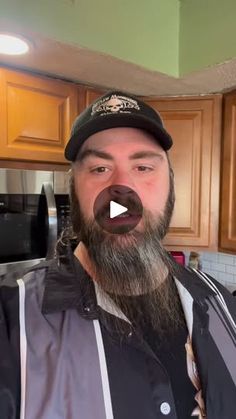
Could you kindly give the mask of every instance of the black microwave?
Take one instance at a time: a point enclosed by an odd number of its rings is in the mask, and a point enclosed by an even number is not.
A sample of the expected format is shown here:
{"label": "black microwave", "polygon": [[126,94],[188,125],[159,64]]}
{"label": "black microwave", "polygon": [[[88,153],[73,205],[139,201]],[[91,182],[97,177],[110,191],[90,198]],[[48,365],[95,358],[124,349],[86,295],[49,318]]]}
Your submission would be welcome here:
{"label": "black microwave", "polygon": [[10,271],[22,271],[42,260],[53,258],[55,251],[56,242],[62,230],[70,224],[70,211],[68,191],[68,173],[64,172],[52,172],[25,170],[5,169],[0,169],[0,275],[4,275]]}

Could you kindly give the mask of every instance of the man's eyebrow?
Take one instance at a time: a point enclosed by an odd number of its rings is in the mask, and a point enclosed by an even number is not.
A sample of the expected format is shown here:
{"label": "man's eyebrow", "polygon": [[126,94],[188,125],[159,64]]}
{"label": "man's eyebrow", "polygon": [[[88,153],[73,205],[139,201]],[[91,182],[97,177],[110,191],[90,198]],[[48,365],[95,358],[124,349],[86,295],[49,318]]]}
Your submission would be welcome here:
{"label": "man's eyebrow", "polygon": [[130,156],[129,157],[130,160],[146,158],[153,158],[158,157],[158,158],[162,157],[162,154],[157,152],[151,151],[140,151],[135,153]]}
{"label": "man's eyebrow", "polygon": [[80,162],[84,161],[87,158],[91,156],[98,157],[104,159],[110,160],[114,160],[113,156],[110,154],[106,152],[94,149],[87,149],[78,154],[78,155],[76,160]]}
{"label": "man's eyebrow", "polygon": [[[110,154],[104,151],[93,149],[87,149],[78,154],[76,161],[82,162],[87,158],[91,156],[113,161],[114,157]],[[162,157],[162,154],[157,152],[156,152],[148,150],[146,151],[142,151],[136,152],[129,156],[129,160],[132,160],[146,158],[158,158]]]}

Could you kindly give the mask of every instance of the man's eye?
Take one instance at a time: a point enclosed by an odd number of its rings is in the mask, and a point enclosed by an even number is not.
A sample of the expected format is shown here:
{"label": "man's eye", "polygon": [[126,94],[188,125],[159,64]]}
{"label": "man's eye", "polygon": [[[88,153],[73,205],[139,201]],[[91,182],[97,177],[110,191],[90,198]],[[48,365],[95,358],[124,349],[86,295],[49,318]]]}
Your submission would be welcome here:
{"label": "man's eye", "polygon": [[99,167],[95,167],[97,168],[91,169],[92,174],[93,173],[103,173],[108,171],[109,169],[107,167],[101,166]]}
{"label": "man's eye", "polygon": [[141,166],[143,165],[137,167],[137,169],[138,171],[143,172],[148,172],[153,170],[153,168],[148,166]]}

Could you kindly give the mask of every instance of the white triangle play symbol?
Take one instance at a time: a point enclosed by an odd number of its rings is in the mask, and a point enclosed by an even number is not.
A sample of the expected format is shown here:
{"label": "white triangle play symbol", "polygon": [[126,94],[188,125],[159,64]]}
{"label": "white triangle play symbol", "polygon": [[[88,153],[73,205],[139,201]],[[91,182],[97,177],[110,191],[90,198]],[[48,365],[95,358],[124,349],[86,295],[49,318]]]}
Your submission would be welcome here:
{"label": "white triangle play symbol", "polygon": [[113,218],[121,214],[126,212],[129,209],[119,204],[114,201],[110,201],[110,218]]}

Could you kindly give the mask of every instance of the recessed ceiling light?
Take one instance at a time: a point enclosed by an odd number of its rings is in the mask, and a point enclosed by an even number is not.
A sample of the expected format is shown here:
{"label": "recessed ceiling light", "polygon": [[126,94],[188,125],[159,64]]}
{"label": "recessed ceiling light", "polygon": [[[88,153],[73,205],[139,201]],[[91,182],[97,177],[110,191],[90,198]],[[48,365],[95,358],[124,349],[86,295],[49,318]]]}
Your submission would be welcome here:
{"label": "recessed ceiling light", "polygon": [[15,55],[19,55],[27,53],[29,50],[29,46],[27,42],[21,37],[11,35],[7,34],[1,34],[0,32],[0,54]]}

